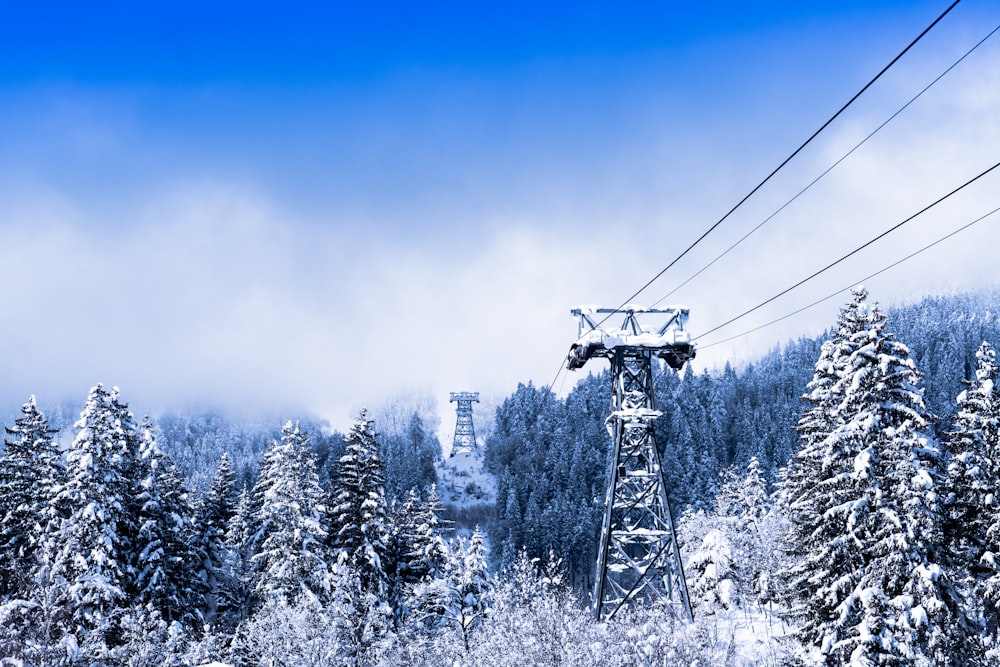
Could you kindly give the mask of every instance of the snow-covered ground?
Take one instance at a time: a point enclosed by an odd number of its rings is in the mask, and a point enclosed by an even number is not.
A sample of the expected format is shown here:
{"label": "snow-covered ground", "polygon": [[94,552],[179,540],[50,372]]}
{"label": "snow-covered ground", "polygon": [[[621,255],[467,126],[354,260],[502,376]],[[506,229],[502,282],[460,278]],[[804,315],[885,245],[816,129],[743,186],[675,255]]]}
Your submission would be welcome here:
{"label": "snow-covered ground", "polygon": [[698,622],[705,624],[717,623],[719,642],[732,643],[735,649],[736,664],[747,667],[759,665],[777,665],[782,663],[777,640],[791,633],[792,629],[779,618],[767,610],[746,610],[736,609],[729,611],[721,611],[712,616],[701,617]]}
{"label": "snow-covered ground", "polygon": [[445,505],[457,509],[464,509],[478,505],[493,505],[495,501],[496,487],[495,480],[492,475],[483,469],[483,451],[481,447],[467,453],[459,453],[443,459],[438,465],[438,491]]}

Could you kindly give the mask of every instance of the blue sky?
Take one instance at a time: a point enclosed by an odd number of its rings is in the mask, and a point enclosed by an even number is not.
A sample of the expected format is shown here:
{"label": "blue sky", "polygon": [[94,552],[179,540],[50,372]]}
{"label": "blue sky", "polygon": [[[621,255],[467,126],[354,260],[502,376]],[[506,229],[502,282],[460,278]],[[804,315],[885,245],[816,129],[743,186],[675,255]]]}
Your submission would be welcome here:
{"label": "blue sky", "polygon": [[[354,410],[402,392],[428,392],[445,404],[451,389],[505,396],[521,381],[550,382],[576,330],[567,310],[581,302],[615,305],[649,279],[769,172],[944,9],[944,2],[709,3],[281,3],[163,3],[160,8],[125,2],[3,7],[0,27],[0,283],[2,405],[16,406],[32,392],[43,402],[82,396],[97,381],[118,385],[140,410],[204,401],[260,407],[306,407],[342,425]],[[740,249],[675,296],[692,308],[691,329],[703,331],[775,293],[993,163],[1000,154],[1000,37],[995,36],[900,118]],[[641,301],[654,301],[791,196],[1000,22],[997,4],[965,0],[844,117]],[[986,250],[998,237],[986,221],[967,237],[869,286],[887,304],[932,291],[994,284]],[[995,177],[937,214],[793,299],[776,303],[746,328],[780,315],[859,277],[997,205]],[[817,332],[834,319],[838,301],[702,356],[704,365],[744,359],[790,336]]]}

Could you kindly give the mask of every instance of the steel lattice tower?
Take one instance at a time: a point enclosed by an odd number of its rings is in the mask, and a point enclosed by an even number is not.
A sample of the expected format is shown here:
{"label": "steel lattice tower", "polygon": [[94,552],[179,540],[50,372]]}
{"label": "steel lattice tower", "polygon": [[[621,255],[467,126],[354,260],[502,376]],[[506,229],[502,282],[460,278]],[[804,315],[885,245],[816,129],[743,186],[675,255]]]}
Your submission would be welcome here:
{"label": "steel lattice tower", "polygon": [[473,420],[473,413],[472,402],[479,402],[479,392],[451,392],[449,402],[457,402],[456,410],[457,416],[455,433],[451,457],[459,453],[470,453],[477,449]]}
{"label": "steel lattice tower", "polygon": [[[687,308],[651,309],[631,307],[626,309],[573,309],[580,322],[580,336],[570,349],[566,367],[572,370],[580,368],[595,356],[610,360],[612,387],[611,413],[606,423],[612,439],[611,460],[604,517],[597,559],[593,600],[595,616],[600,620],[612,618],[626,603],[636,599],[661,600],[677,607],[689,621],[693,617],[652,423],[661,413],[656,410],[653,385],[652,362],[654,354],[677,371],[696,353],[689,335],[683,328],[688,316]],[[637,312],[667,316],[667,321],[657,330],[644,331],[636,317]],[[622,313],[625,319],[618,330],[602,330],[595,321],[594,313],[611,317]]]}

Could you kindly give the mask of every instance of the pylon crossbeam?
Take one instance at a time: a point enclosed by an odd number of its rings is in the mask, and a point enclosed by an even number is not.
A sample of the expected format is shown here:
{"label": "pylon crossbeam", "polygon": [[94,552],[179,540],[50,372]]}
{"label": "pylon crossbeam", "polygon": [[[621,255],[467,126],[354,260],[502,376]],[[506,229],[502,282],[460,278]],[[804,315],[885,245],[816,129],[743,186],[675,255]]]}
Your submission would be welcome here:
{"label": "pylon crossbeam", "polygon": [[[570,369],[580,368],[591,358],[598,357],[610,360],[612,385],[611,410],[606,425],[612,438],[611,463],[595,580],[594,609],[598,619],[609,619],[625,604],[634,599],[662,600],[678,608],[686,618],[693,618],[653,429],[653,420],[661,414],[656,410],[653,387],[652,362],[654,354],[677,370],[694,355],[694,347],[683,328],[688,312],[685,308],[653,310],[630,307],[619,310],[580,308],[572,312],[580,318],[580,335],[571,348],[567,363]],[[637,317],[639,313],[667,314],[667,322],[656,330],[644,330]],[[597,313],[623,314],[625,318],[618,329],[599,329]]]}

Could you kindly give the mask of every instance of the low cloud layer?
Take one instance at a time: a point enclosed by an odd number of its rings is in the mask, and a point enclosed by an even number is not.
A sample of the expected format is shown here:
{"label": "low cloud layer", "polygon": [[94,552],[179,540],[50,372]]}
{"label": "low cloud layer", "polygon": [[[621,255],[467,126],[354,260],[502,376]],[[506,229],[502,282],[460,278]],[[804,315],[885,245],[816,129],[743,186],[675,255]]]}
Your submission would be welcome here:
{"label": "low cloud layer", "polygon": [[[592,87],[565,79],[565,65],[482,78],[433,72],[434,85],[421,90],[419,77],[393,80],[369,97],[318,96],[310,113],[308,96],[290,95],[293,110],[253,92],[215,91],[227,113],[225,121],[197,113],[199,103],[220,114],[209,90],[179,92],[173,110],[154,109],[169,93],[53,86],[19,88],[0,107],[9,151],[0,160],[0,350],[0,404],[12,410],[32,392],[44,403],[83,396],[95,382],[118,385],[138,409],[149,411],[199,403],[273,410],[307,408],[343,428],[354,411],[409,390],[436,395],[448,424],[447,392],[472,389],[503,397],[520,382],[551,383],[577,330],[568,309],[583,302],[617,305],[679,254],[836,108],[802,90],[776,107],[750,85],[739,88],[747,97],[705,108],[679,108],[668,92],[654,89],[656,67],[632,60],[606,69]],[[990,42],[886,129],[755,235],[668,299],[691,307],[690,329],[698,335],[784,289],[903,219],[995,162],[1000,142],[1000,48]],[[654,302],[756,225],[882,121],[980,37],[964,23],[912,58],[637,301]],[[704,340],[705,344],[758,326],[879,269],[1000,205],[1000,174],[996,173],[800,290]],[[868,284],[873,297],[887,304],[933,292],[995,285],[1000,214]],[[747,337],[701,351],[698,368],[748,358],[791,336],[818,333],[833,321],[844,296]],[[762,81],[763,90],[803,86],[829,94],[818,81],[803,78],[784,82]],[[852,60],[852,82],[875,68]],[[234,113],[240,100],[274,108]],[[414,112],[398,107],[412,94],[420,99]],[[623,70],[622,100],[611,98]],[[571,375],[555,385],[565,391],[576,378]]]}

